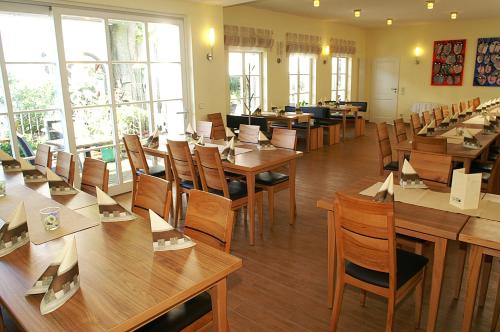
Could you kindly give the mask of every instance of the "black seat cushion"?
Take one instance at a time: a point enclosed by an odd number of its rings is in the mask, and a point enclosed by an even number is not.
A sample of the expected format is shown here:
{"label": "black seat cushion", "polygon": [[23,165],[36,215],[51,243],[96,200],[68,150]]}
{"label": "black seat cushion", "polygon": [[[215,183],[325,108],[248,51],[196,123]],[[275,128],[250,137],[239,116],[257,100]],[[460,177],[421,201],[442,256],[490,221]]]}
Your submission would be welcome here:
{"label": "black seat cushion", "polygon": [[268,171],[269,172],[264,172],[257,174],[255,178],[256,182],[256,183],[268,186],[270,186],[287,181],[290,177],[286,174],[276,172],[272,172]]}
{"label": "black seat cushion", "polygon": [[484,172],[491,173],[494,163],[492,162],[485,161],[473,160],[471,166],[471,172],[474,173]]}
{"label": "black seat cushion", "polygon": [[211,298],[209,292],[204,292],[182,304],[177,306],[158,318],[137,330],[139,331],[181,331],[208,313],[212,310]]}
{"label": "black seat cushion", "polygon": [[399,171],[399,163],[396,161],[392,161],[384,166],[384,170],[393,171]]}
{"label": "black seat cushion", "polygon": [[[180,182],[180,186],[184,188],[189,190],[194,189],[194,185],[192,181],[187,180],[183,180]],[[202,186],[201,181],[202,180],[198,179],[198,187],[201,191]]]}
{"label": "black seat cushion", "polygon": [[[155,165],[153,166],[149,166],[149,172],[151,176],[165,178],[165,169],[163,165]],[[140,169],[136,171],[137,175],[145,174],[144,170],[142,169]]]}
{"label": "black seat cushion", "polygon": [[496,161],[496,160],[500,154],[500,153],[494,152],[495,151],[490,151],[490,152],[488,156],[488,160],[490,161],[494,161],[492,162]]}
{"label": "black seat cushion", "polygon": [[[228,182],[228,188],[230,197],[228,197],[232,200],[236,200],[247,196],[247,185],[246,183],[241,181],[234,180]],[[217,190],[211,189],[210,192],[221,196],[225,196],[224,195],[222,190]],[[263,189],[256,187],[254,192],[259,192]]]}
{"label": "black seat cushion", "polygon": [[490,152],[492,152],[496,154],[500,154],[500,146],[495,145],[491,145],[490,148]]}
{"label": "black seat cushion", "polygon": [[[424,256],[418,255],[401,249],[397,249],[397,287],[398,289],[425,267],[428,261],[428,259]],[[389,288],[389,274],[387,273],[371,270],[349,262],[345,266],[345,270],[347,274],[355,278],[380,287]]]}

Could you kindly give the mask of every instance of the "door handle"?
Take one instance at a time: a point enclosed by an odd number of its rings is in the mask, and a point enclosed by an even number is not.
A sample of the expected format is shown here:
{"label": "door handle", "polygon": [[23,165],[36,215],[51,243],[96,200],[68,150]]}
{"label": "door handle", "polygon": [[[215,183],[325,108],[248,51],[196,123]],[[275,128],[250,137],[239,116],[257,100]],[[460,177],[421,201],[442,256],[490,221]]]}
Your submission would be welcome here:
{"label": "door handle", "polygon": [[399,92],[398,91],[398,90],[399,89],[395,88],[390,89],[395,93]]}

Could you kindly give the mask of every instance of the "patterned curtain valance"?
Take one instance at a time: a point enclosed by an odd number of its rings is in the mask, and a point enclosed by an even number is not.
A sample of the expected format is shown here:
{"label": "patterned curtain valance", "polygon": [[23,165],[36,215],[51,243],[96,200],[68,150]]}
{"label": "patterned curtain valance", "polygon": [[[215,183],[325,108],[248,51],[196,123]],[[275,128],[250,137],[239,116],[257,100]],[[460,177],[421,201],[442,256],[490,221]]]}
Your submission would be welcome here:
{"label": "patterned curtain valance", "polygon": [[226,48],[230,46],[250,47],[271,48],[274,43],[273,34],[272,30],[249,27],[236,26],[232,25],[224,25],[224,44]]}
{"label": "patterned curtain valance", "polygon": [[352,55],[356,53],[356,45],[355,41],[350,40],[336,39],[332,38],[330,41],[330,49],[332,54],[337,55]]}
{"label": "patterned curtain valance", "polygon": [[322,47],[321,46],[321,37],[319,36],[301,34],[293,33],[286,33],[286,53],[296,53],[317,54],[317,55],[321,54]]}

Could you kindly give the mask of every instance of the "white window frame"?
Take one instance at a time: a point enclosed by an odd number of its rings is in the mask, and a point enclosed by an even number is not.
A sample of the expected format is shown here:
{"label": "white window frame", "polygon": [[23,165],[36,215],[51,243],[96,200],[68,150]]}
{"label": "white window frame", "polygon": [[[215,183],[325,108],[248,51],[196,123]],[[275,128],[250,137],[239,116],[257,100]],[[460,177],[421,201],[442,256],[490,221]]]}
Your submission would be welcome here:
{"label": "white window frame", "polygon": [[[288,87],[289,91],[289,103],[291,103],[292,96],[296,95],[296,99],[297,103],[300,103],[300,76],[304,76],[309,75],[309,89],[309,100],[306,100],[307,104],[312,105],[316,99],[316,56],[308,54],[291,53],[288,58],[288,62],[293,55],[299,57],[297,64],[297,74],[288,72],[289,83]],[[307,57],[309,61],[309,74],[300,74],[300,57]],[[290,83],[292,80],[296,80],[297,92],[293,94],[290,90]]]}
{"label": "white window frame", "polygon": [[[345,75],[345,97],[343,101],[349,101],[351,98],[351,86],[352,78],[351,80],[352,70],[352,58],[348,56],[333,55],[331,59],[332,63],[332,69],[331,78],[332,82],[331,93],[331,100],[333,101],[337,99],[338,94],[340,90],[339,88],[341,80],[340,79],[340,75]],[[340,68],[338,59],[346,59],[346,72],[341,74],[339,70]],[[333,71],[334,68],[336,68],[336,72]]]}

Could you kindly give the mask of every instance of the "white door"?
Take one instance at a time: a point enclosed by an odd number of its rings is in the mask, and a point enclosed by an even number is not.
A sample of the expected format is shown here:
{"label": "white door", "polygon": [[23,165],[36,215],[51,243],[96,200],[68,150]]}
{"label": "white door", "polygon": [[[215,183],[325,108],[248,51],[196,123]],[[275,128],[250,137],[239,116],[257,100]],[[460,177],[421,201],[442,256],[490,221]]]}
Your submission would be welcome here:
{"label": "white door", "polygon": [[399,75],[399,59],[395,58],[380,58],[374,60],[373,64],[372,97],[370,116],[370,120],[373,122],[384,122],[391,123],[396,118],[397,112],[398,95]]}

